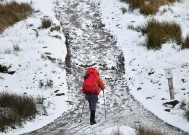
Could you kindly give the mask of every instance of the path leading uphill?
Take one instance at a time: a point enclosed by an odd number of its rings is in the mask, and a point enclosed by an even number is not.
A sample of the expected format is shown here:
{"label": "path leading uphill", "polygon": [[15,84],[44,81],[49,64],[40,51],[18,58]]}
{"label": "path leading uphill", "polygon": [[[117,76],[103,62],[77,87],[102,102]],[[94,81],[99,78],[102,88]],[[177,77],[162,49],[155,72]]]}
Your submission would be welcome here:
{"label": "path leading uphill", "polygon": [[[52,123],[38,130],[37,130],[27,134],[32,135],[95,135],[96,132],[108,127],[116,125],[124,125],[132,127],[140,124],[164,131],[167,135],[188,135],[188,134],[163,122],[146,109],[129,94],[129,90],[126,79],[124,76],[125,72],[124,67],[124,58],[121,50],[116,45],[116,41],[113,36],[108,33],[104,28],[104,26],[101,22],[100,17],[100,13],[98,8],[99,4],[97,3],[93,3],[92,0],[57,0],[55,3],[55,12],[58,19],[62,24],[64,33],[67,38],[66,43],[68,51],[68,54],[66,58],[67,72],[67,78],[69,89],[68,95],[69,111],[65,113],[59,118]],[[94,66],[98,68],[100,73],[106,84],[106,99],[107,119],[104,118],[104,110],[103,97],[102,92],[99,96],[99,101],[96,114],[98,124],[91,126],[89,124],[89,113],[88,104],[86,101],[83,113],[82,114],[83,103],[84,105],[83,95],[80,89],[85,69],[90,66]]]}

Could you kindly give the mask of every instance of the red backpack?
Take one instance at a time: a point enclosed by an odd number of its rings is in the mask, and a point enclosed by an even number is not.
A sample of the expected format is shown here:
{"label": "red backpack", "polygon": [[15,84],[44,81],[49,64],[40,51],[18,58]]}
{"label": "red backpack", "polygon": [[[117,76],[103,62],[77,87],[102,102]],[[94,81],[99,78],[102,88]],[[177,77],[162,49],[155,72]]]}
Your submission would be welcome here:
{"label": "red backpack", "polygon": [[84,78],[84,81],[82,86],[82,90],[84,94],[91,94],[98,95],[100,91],[99,90],[98,85],[96,81],[96,77],[99,75],[98,71],[94,68],[88,68],[86,71]]}

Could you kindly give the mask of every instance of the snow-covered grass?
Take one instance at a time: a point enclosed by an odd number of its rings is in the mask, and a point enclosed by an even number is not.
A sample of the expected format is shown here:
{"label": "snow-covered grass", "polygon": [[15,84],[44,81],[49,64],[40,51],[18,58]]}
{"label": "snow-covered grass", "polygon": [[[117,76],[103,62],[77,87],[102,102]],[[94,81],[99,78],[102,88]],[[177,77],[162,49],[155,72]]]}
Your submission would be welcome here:
{"label": "snow-covered grass", "polygon": [[[106,29],[110,32],[116,37],[117,41],[117,45],[123,50],[125,58],[125,64],[126,76],[130,90],[131,94],[139,101],[149,110],[162,119],[170,124],[189,132],[188,121],[184,118],[184,114],[183,110],[179,106],[179,104],[172,108],[169,106],[165,106],[162,104],[170,100],[168,81],[165,75],[165,69],[169,68],[172,69],[173,75],[173,82],[175,97],[178,101],[182,101],[183,99],[188,100],[189,92],[189,67],[188,56],[189,50],[187,49],[182,50],[180,46],[174,42],[167,42],[163,44],[161,49],[156,51],[152,50],[147,50],[145,42],[147,37],[140,32],[133,30],[128,27],[132,25],[133,27],[143,26],[147,22],[152,19],[156,19],[160,22],[166,21],[171,23],[173,22],[177,24],[181,27],[182,35],[181,33],[182,39],[186,39],[189,30],[188,17],[189,16],[188,11],[189,1],[185,0],[181,0],[180,2],[176,2],[170,5],[165,5],[160,7],[158,12],[154,15],[146,16],[142,15],[138,10],[134,10],[131,12],[127,12],[124,15],[121,8],[124,8],[129,11],[129,5],[118,0],[109,0],[109,3],[105,0],[100,1],[100,8],[102,15],[102,20],[105,25]],[[170,112],[164,111],[169,108]]]}
{"label": "snow-covered grass", "polygon": [[[34,0],[30,1],[24,0],[19,0],[16,2],[25,2],[30,3],[34,10],[34,13],[26,19],[19,22],[10,27],[6,28],[0,36],[0,64],[8,68],[8,71],[15,71],[15,74],[0,73],[0,92],[4,92],[15,93],[21,96],[25,95],[32,96],[35,98],[43,97],[41,98],[44,99],[44,104],[43,104],[46,109],[46,115],[37,115],[35,119],[27,122],[21,128],[19,127],[11,131],[7,131],[7,133],[2,133],[0,134],[13,135],[19,134],[37,129],[51,122],[58,117],[65,111],[67,110],[67,106],[66,102],[67,98],[67,91],[66,74],[64,62],[67,52],[65,44],[65,40],[60,23],[55,17],[53,10],[53,1],[42,1]],[[45,29],[42,29],[42,23],[44,19],[51,20],[51,25]],[[40,87],[41,83],[43,83],[45,87]],[[57,26],[60,29],[56,29]]]}

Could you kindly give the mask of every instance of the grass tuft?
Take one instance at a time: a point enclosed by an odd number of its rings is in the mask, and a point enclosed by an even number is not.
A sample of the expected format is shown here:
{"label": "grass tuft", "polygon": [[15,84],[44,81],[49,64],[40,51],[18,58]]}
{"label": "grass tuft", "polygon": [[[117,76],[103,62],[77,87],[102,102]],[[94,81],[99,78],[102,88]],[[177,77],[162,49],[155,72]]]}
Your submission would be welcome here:
{"label": "grass tuft", "polygon": [[184,49],[189,48],[189,36],[187,36],[187,37],[183,43],[182,45],[182,49]]}
{"label": "grass tuft", "polygon": [[4,29],[14,24],[19,21],[27,18],[27,16],[31,15],[31,14],[33,11],[32,7],[27,3],[18,3],[15,1],[10,2],[5,4],[0,4],[0,32],[3,32]]}
{"label": "grass tuft", "polygon": [[0,127],[0,131],[4,132],[9,127],[15,128],[17,126],[21,126],[23,121],[25,120],[29,120],[33,118],[35,118],[36,114],[37,114],[37,110],[35,101],[33,97],[24,95],[24,96],[17,95],[15,94],[11,94],[7,92],[2,92],[4,93],[0,93]]}
{"label": "grass tuft", "polygon": [[152,129],[148,128],[144,128],[143,126],[139,126],[138,128],[137,126],[137,131],[136,135],[164,135],[164,134],[157,130]]}
{"label": "grass tuft", "polygon": [[10,67],[8,67],[4,65],[0,65],[0,73],[2,73],[7,72]]}
{"label": "grass tuft", "polygon": [[123,7],[122,6],[121,10],[124,15],[127,11],[127,9]]}
{"label": "grass tuft", "polygon": [[178,0],[122,0],[120,1],[125,2],[129,4],[129,9],[132,10],[136,9],[140,9],[140,13],[144,14],[145,15],[151,15],[155,14],[158,10],[160,6],[167,4],[172,3]]}
{"label": "grass tuft", "polygon": [[45,88],[43,89],[49,88],[53,88],[54,83],[53,82],[51,79],[46,79],[46,81],[44,80],[39,80],[39,88]]}
{"label": "grass tuft", "polygon": [[19,45],[15,44],[14,46],[13,44],[13,48],[14,52],[20,52],[21,51],[21,47],[20,49]]}
{"label": "grass tuft", "polygon": [[42,28],[45,29],[49,28],[51,26],[52,22],[50,19],[43,19],[42,22]]}
{"label": "grass tuft", "polygon": [[152,20],[147,23],[147,26],[142,27],[140,28],[143,34],[147,34],[147,48],[150,49],[155,49],[153,50],[161,49],[162,44],[166,43],[166,42],[171,40],[175,42],[180,45],[182,44],[182,40],[181,35],[182,35],[180,26],[179,25],[175,23],[163,22],[161,23],[155,20]]}

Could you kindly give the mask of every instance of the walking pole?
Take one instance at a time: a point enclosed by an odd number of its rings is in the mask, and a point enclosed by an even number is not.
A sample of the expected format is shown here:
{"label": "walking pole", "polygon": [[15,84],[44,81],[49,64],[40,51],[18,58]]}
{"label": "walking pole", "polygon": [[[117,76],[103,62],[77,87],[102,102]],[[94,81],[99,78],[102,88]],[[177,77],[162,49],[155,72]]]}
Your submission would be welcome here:
{"label": "walking pole", "polygon": [[82,109],[80,122],[81,122],[82,116],[84,115],[82,115],[84,110],[85,104],[85,94],[84,97],[83,101],[84,99],[84,101]]}
{"label": "walking pole", "polygon": [[106,118],[106,109],[105,98],[104,89],[103,92],[104,104],[105,116],[105,120]]}

